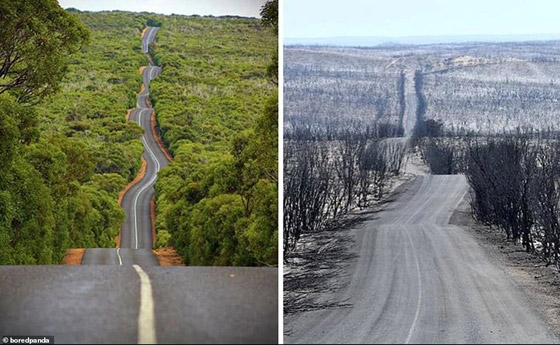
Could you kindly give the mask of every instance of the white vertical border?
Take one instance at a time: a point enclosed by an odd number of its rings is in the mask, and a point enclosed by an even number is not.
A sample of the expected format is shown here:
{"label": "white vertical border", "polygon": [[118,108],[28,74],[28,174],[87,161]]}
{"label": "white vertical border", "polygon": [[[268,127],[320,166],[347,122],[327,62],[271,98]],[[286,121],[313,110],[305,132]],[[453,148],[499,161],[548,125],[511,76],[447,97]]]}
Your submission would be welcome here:
{"label": "white vertical border", "polygon": [[278,90],[279,94],[278,101],[278,229],[279,233],[278,254],[278,329],[278,343],[283,344],[284,325],[283,300],[284,291],[283,286],[283,198],[283,191],[284,187],[283,170],[284,153],[283,146],[283,122],[284,106],[283,102],[284,98],[283,87],[284,83],[283,54],[284,37],[283,32],[284,23],[283,18],[283,0],[279,0],[278,8],[279,12],[278,43]]}

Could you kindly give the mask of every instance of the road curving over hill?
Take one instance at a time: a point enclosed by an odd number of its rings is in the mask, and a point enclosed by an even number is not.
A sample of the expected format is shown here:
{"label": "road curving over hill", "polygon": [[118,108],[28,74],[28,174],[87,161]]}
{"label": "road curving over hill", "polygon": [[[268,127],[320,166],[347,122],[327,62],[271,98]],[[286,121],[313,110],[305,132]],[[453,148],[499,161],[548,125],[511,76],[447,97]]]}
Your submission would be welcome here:
{"label": "road curving over hill", "polygon": [[[137,107],[130,115],[130,120],[138,122],[145,130],[142,140],[145,149],[144,156],[147,163],[145,176],[126,193],[122,201],[126,214],[126,220],[122,227],[120,248],[92,248],[85,251],[81,265],[73,266],[58,265],[42,266],[0,266],[0,335],[5,336],[54,336],[57,343],[276,343],[278,339],[278,268],[240,267],[161,267],[152,252],[152,228],[150,212],[150,204],[157,172],[169,162],[156,142],[151,127],[150,119],[153,113],[148,101],[148,87],[151,80],[161,73],[161,69],[150,64],[143,72],[144,93],[139,93]],[[149,44],[153,41],[158,28],[148,28],[143,38],[142,48],[145,53]]]}
{"label": "road curving over hill", "polygon": [[[157,178],[157,173],[169,163],[168,159],[158,144],[151,127],[151,119],[154,114],[149,101],[149,86],[151,80],[161,74],[161,68],[150,63],[142,72],[143,80],[142,92],[138,94],[136,107],[130,114],[129,120],[137,122],[144,130],[144,134],[141,139],[144,147],[143,157],[146,162],[146,170],[143,178],[126,192],[122,200],[122,206],[126,215],[121,231],[120,246],[124,250],[110,249],[87,249],[82,260],[82,264],[120,264],[124,262],[146,266],[159,264],[151,250],[153,246],[153,228],[150,203],[154,195],[153,186]],[[142,38],[142,52],[148,56],[149,46],[155,39],[159,27],[148,27]]]}
{"label": "road curving over hill", "polygon": [[[127,191],[123,198],[122,206],[125,211],[126,217],[121,232],[121,247],[133,249],[152,249],[152,221],[150,213],[150,202],[154,194],[153,186],[157,178],[157,173],[169,163],[164,153],[159,146],[151,128],[151,118],[154,112],[149,103],[149,85],[151,80],[161,74],[161,68],[150,63],[143,71],[143,77],[144,91],[138,95],[137,108],[130,114],[130,121],[136,121],[144,130],[144,134],[141,139],[144,147],[144,158],[147,163],[145,176],[141,181]],[[143,38],[143,51],[147,54],[147,46],[155,39],[155,35],[159,28],[149,27]]]}
{"label": "road curving over hill", "polygon": [[321,297],[330,302],[339,302],[349,306],[305,312],[290,316],[286,324],[286,343],[556,343],[560,340],[553,335],[543,318],[512,279],[491,261],[469,232],[461,227],[449,224],[450,217],[467,192],[467,183],[463,175],[435,175],[418,177],[406,185],[395,200],[374,218],[363,223],[352,230],[356,245],[354,249],[357,259],[343,268],[344,272],[337,277],[338,283],[345,282],[346,286],[332,295],[326,294]]}

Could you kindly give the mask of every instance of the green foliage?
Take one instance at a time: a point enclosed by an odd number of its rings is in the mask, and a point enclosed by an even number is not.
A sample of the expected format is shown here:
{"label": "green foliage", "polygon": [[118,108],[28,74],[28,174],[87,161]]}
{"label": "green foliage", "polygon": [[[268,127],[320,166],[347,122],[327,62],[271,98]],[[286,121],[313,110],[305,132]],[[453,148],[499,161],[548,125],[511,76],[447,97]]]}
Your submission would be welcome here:
{"label": "green foliage", "polygon": [[96,174],[92,176],[90,180],[86,185],[91,186],[94,190],[105,191],[114,198],[118,196],[119,192],[126,186],[126,180],[121,175],[114,173],[107,173],[105,174]]}
{"label": "green foliage", "polygon": [[0,79],[0,94],[9,91],[21,100],[29,100],[33,98],[39,98],[57,91],[60,81],[64,74],[67,64],[67,57],[78,50],[88,40],[88,32],[73,16],[61,9],[56,0],[41,0],[27,1],[17,0],[15,1],[0,1],[0,36],[2,40],[0,44]]}
{"label": "green foliage", "polygon": [[244,212],[243,204],[241,199],[238,195],[230,194],[223,194],[213,198],[205,199],[198,203],[193,209],[191,221],[191,244],[188,248],[188,255],[192,265],[229,265],[234,264],[232,260],[235,255],[237,246],[237,239],[235,235],[236,224],[243,218]]}
{"label": "green foliage", "polygon": [[159,27],[161,26],[161,22],[152,18],[148,18],[147,20],[147,24],[148,26]]}
{"label": "green foliage", "polygon": [[273,28],[275,34],[278,34],[278,19],[279,15],[278,12],[278,0],[268,0],[262,7],[260,12],[262,19],[263,24]]}
{"label": "green foliage", "polygon": [[6,94],[0,96],[0,132],[5,140],[1,149],[2,168],[0,172],[0,241],[2,245],[0,249],[0,264],[52,263],[60,248],[60,241],[64,241],[65,236],[63,232],[56,239],[55,226],[55,204],[48,187],[44,182],[42,176],[25,158],[25,147],[19,143],[35,138],[27,138],[27,133],[34,132],[29,129],[34,121],[28,121],[36,116],[31,107],[18,104],[13,97]]}
{"label": "green foliage", "polygon": [[[0,240],[3,244],[0,250],[0,264],[47,264],[60,262],[68,247],[104,247],[114,245],[114,239],[124,218],[124,213],[115,202],[119,189],[125,184],[125,180],[120,176],[93,175],[94,163],[93,152],[82,142],[74,138],[68,138],[58,134],[47,134],[38,139],[35,135],[29,138],[34,121],[30,120],[35,114],[33,107],[18,104],[12,97],[3,94],[0,98],[0,131],[9,145],[2,146],[1,157],[3,164],[0,174]],[[29,141],[25,146],[19,143]]]}
{"label": "green foliage", "polygon": [[[262,18],[261,20],[264,26],[271,27],[276,35],[278,32],[278,0],[268,0],[261,9],[260,13]],[[269,76],[274,83],[278,83],[278,53],[276,49],[273,56],[272,60],[267,69],[267,76]]]}
{"label": "green foliage", "polygon": [[[54,60],[35,65],[38,78],[43,78],[41,86],[24,95],[16,90],[0,95],[0,160],[0,264],[59,263],[68,247],[112,247],[125,215],[117,204],[118,191],[137,174],[143,149],[139,138],[143,131],[137,124],[124,122],[125,109],[134,107],[141,78],[137,68],[147,63],[141,52],[140,33],[148,20],[161,26],[157,42],[150,47],[155,61],[163,66],[163,74],[152,83],[151,92],[161,134],[174,155],[174,161],[160,173],[157,185],[157,246],[175,245],[190,264],[219,265],[277,265],[277,98],[277,86],[267,81],[267,67],[277,46],[277,39],[255,19],[165,16],[111,12],[94,13],[70,11],[43,21],[67,19],[61,30],[75,24],[82,38],[88,35],[75,23],[80,22],[89,29],[90,44],[78,50],[80,39],[74,45],[42,53],[52,56]],[[45,77],[52,64],[63,66],[67,61],[66,74],[60,85]],[[21,101],[45,96],[51,92],[41,88],[51,83],[51,91],[58,87],[61,91],[44,99],[40,105],[32,106]],[[51,23],[36,22],[40,34],[47,26],[52,32],[52,42],[61,37]],[[2,6],[13,13],[14,5],[2,2]],[[43,3],[53,5],[45,0],[24,6]],[[41,19],[42,13],[28,14]],[[6,80],[18,79],[16,73]]]}
{"label": "green foliage", "polygon": [[171,236],[168,231],[164,230],[162,230],[157,233],[156,246],[154,247],[158,248],[165,247],[169,246],[169,242],[171,238]]}
{"label": "green foliage", "polygon": [[76,247],[113,247],[115,244],[114,239],[118,235],[125,216],[124,212],[118,205],[108,192],[102,190],[98,190],[90,186],[82,186],[75,199],[75,203],[72,206],[75,213],[73,230],[71,234],[72,241]]}
{"label": "green foliage", "polygon": [[[33,68],[37,76],[24,87],[30,92],[24,97],[16,87],[0,96],[0,158],[2,165],[0,172],[0,264],[42,264],[59,263],[68,247],[113,247],[125,215],[117,203],[118,193],[136,174],[140,167],[143,148],[139,139],[143,131],[136,123],[125,123],[126,108],[134,107],[141,80],[138,68],[147,62],[140,50],[140,34],[147,19],[142,15],[118,12],[98,13],[56,11],[50,1],[16,2],[0,2],[0,15],[11,14],[10,20],[24,22],[23,29],[17,31],[9,24],[4,29],[15,35],[44,35],[50,50],[46,51],[39,49],[36,61],[28,61],[28,67],[13,67],[7,80],[15,80],[29,68]],[[88,36],[81,24],[89,29],[90,45],[76,51],[79,45],[72,33],[66,33],[73,24],[79,37]],[[40,105],[31,105],[23,101],[39,99],[57,88],[62,91],[43,99]],[[16,48],[26,52],[38,42],[32,40]],[[31,11],[35,6],[46,6],[44,11]],[[7,46],[4,40],[0,46],[0,55]],[[41,87],[32,88],[40,79]],[[51,76],[56,77],[56,82],[49,80]],[[69,40],[67,46],[60,40]],[[42,88],[48,85],[49,91]]]}
{"label": "green foliage", "polygon": [[277,265],[277,135],[278,131],[277,88],[267,77],[267,67],[276,50],[277,40],[272,32],[263,28],[259,20],[243,18],[220,18],[171,16],[158,18],[162,23],[156,43],[150,48],[155,60],[163,69],[163,74],[152,82],[149,92],[156,111],[159,131],[175,158],[160,174],[156,186],[158,216],[156,228],[163,240],[169,232],[171,238],[166,240],[184,256],[186,264],[201,265]]}

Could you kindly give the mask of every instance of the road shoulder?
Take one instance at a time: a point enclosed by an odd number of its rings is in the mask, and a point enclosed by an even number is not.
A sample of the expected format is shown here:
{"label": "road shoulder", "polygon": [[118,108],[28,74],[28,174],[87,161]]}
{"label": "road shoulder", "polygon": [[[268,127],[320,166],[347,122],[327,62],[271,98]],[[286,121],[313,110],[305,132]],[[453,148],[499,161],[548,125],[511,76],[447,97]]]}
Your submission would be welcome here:
{"label": "road shoulder", "polygon": [[67,249],[63,260],[63,264],[66,265],[81,265],[81,263],[83,256],[85,252],[85,248],[70,248],[72,249]]}
{"label": "road shoulder", "polygon": [[380,200],[363,209],[357,209],[333,223],[326,229],[315,233],[303,234],[296,249],[285,257],[283,270],[284,284],[284,320],[285,330],[284,335],[290,335],[291,327],[303,313],[317,311],[332,308],[346,308],[350,306],[344,301],[335,300],[334,295],[346,286],[352,278],[345,273],[352,266],[356,264],[360,240],[358,236],[360,231],[355,231],[357,225],[377,217],[378,213],[400,193],[414,180],[415,175],[405,174],[391,179],[384,197]]}
{"label": "road shoulder", "polygon": [[553,334],[560,335],[560,274],[554,266],[548,266],[536,256],[525,252],[521,245],[507,241],[504,233],[497,229],[476,222],[471,215],[469,203],[465,198],[459,205],[450,219],[450,224],[459,226],[465,229],[477,242],[487,255],[491,262],[504,271],[507,275],[522,292],[540,315],[546,320]]}

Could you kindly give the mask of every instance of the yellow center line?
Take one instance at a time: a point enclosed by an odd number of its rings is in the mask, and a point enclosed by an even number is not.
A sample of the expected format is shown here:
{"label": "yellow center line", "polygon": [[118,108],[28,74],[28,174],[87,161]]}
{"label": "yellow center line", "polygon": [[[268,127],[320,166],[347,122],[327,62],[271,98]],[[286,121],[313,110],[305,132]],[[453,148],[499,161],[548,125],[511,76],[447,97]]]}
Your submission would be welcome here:
{"label": "yellow center line", "polygon": [[151,283],[148,275],[139,265],[133,265],[134,268],[140,279],[141,286],[140,295],[140,307],[138,319],[138,344],[156,344],[155,318],[153,296]]}

